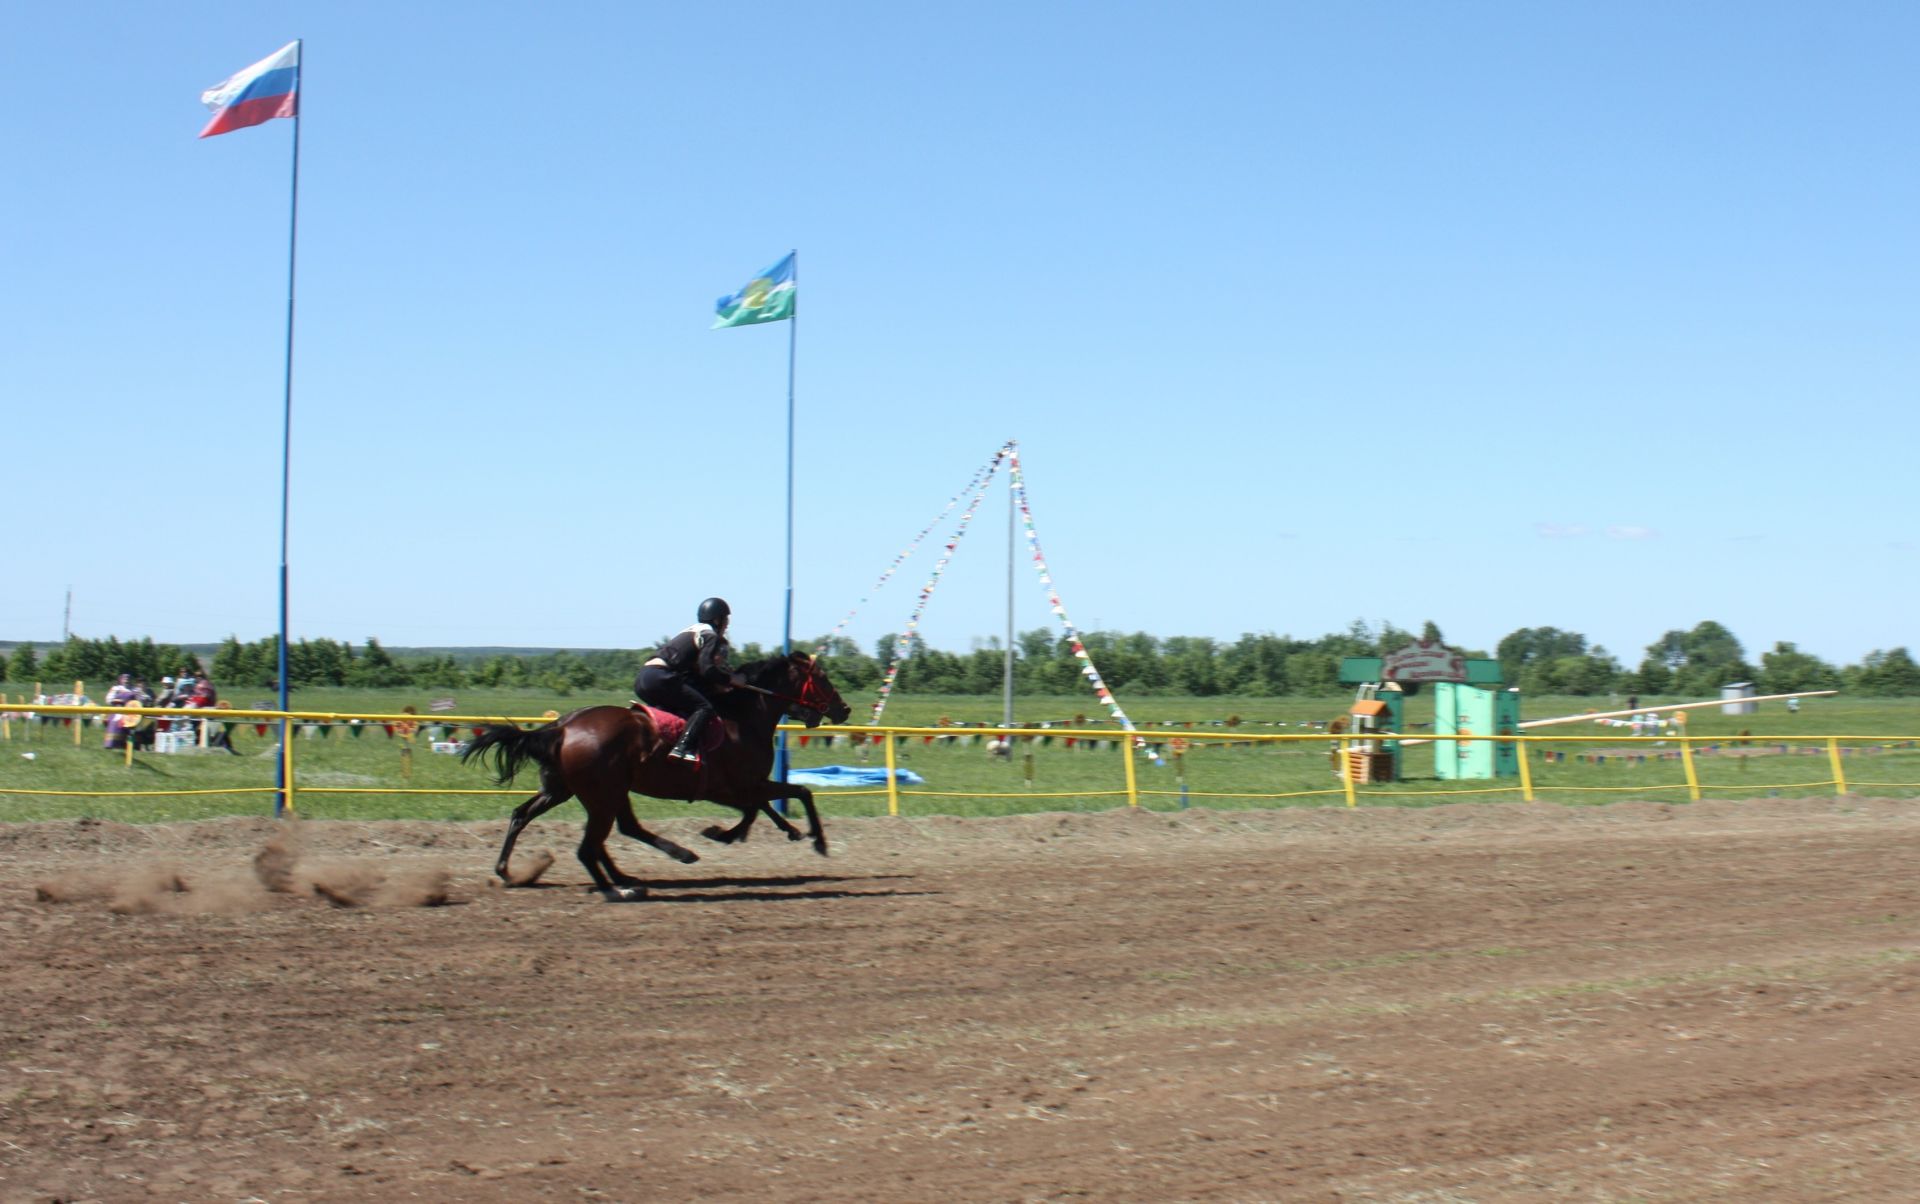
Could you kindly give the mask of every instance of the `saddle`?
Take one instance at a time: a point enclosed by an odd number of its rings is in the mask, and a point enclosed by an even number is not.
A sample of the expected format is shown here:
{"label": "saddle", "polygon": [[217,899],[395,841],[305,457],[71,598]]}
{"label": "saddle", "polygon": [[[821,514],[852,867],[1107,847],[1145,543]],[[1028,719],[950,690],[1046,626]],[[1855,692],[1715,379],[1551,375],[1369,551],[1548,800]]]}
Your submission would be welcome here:
{"label": "saddle", "polygon": [[[629,703],[630,710],[646,713],[651,718],[660,750],[669,749],[677,744],[687,725],[687,720],[677,715],[634,700]],[[719,749],[736,730],[733,723],[716,716],[707,726],[701,737],[698,750],[703,757]]]}

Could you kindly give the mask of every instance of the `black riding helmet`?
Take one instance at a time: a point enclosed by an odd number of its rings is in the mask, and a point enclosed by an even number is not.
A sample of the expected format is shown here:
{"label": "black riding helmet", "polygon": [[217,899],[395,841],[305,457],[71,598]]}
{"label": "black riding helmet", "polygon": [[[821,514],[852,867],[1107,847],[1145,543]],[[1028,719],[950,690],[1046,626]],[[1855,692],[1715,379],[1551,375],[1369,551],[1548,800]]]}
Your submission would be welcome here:
{"label": "black riding helmet", "polygon": [[730,616],[730,608],[726,600],[716,597],[710,597],[700,602],[697,613],[697,621],[717,628],[725,625]]}

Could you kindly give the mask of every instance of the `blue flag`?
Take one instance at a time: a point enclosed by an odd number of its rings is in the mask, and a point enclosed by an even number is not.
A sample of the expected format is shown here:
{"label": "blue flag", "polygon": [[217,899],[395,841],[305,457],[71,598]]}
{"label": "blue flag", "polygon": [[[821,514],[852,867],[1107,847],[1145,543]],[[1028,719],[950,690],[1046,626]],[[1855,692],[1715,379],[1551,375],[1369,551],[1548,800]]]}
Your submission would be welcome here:
{"label": "blue flag", "polygon": [[776,263],[758,274],[737,292],[720,298],[716,306],[715,329],[778,321],[792,318],[796,312],[795,253],[790,253]]}

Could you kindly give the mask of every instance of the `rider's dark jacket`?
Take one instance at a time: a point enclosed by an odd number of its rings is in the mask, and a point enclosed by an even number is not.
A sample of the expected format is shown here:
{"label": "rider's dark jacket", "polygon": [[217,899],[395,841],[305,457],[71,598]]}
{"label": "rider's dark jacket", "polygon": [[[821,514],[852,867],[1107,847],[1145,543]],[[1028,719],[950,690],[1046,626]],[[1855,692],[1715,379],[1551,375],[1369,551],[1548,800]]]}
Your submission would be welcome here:
{"label": "rider's dark jacket", "polygon": [[677,633],[652,653],[645,665],[665,668],[677,675],[713,687],[730,681],[732,670],[729,661],[731,648],[727,640],[709,624],[695,623]]}

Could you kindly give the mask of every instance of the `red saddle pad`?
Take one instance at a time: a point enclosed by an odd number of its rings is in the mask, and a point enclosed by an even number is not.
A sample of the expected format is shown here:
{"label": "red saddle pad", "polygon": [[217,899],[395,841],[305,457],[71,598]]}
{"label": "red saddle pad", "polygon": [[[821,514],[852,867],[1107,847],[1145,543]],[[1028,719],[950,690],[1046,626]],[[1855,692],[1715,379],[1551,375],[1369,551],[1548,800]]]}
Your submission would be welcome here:
{"label": "red saddle pad", "polygon": [[[650,715],[658,733],[668,749],[678,743],[687,725],[686,720],[669,712],[654,707],[641,704]],[[701,738],[699,750],[703,755],[714,751],[719,748],[726,738],[725,724],[717,719],[709,722]]]}

